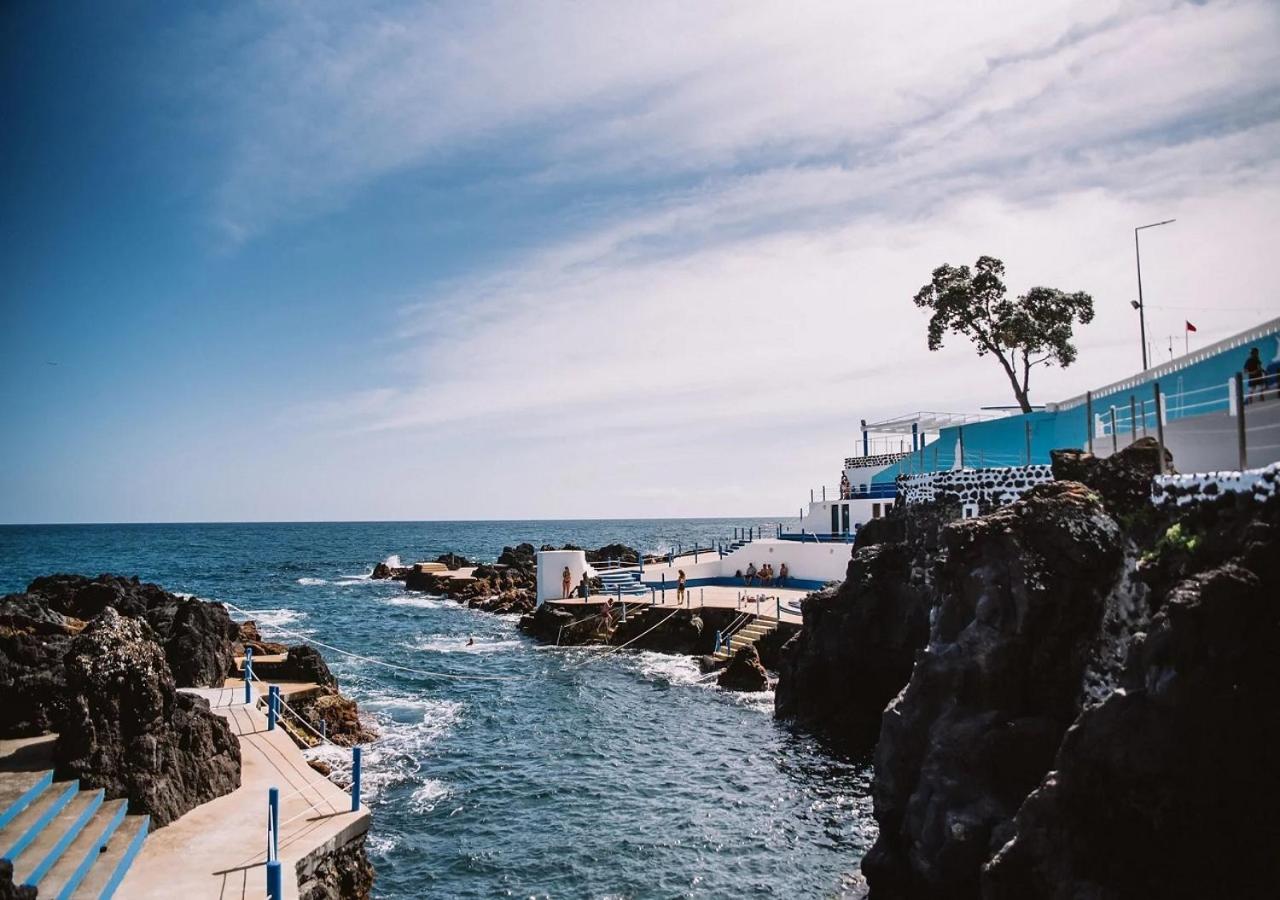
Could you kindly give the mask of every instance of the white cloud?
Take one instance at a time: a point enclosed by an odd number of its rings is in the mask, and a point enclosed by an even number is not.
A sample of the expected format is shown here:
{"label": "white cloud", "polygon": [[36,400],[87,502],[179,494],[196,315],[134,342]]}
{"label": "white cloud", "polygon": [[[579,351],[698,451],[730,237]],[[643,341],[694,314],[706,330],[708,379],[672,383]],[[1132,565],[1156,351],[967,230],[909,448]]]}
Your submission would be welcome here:
{"label": "white cloud", "polygon": [[[1093,292],[1099,319],[1081,335],[1081,366],[1040,373],[1032,394],[1046,401],[1125,374],[1137,366],[1131,238],[1133,225],[1176,215],[1178,224],[1148,235],[1144,274],[1155,342],[1195,316],[1205,342],[1258,320],[1241,306],[1280,312],[1268,270],[1280,219],[1280,14],[1274,4],[1239,1],[1202,6],[1176,2],[1001,3],[966,5],[595,3],[394,7],[354,24],[330,7],[294,6],[251,45],[231,84],[245,93],[228,105],[235,138],[215,214],[246,238],[285,220],[341,205],[352,191],[420,164],[474,154],[504,142],[526,148],[533,177],[550,186],[586,178],[682,185],[633,192],[581,232],[425,295],[402,322],[402,380],[339,396],[308,411],[381,473],[399,472],[394,498],[368,515],[582,515],[755,513],[795,508],[806,485],[832,479],[862,417],[1009,401],[997,367],[954,340],[943,353],[928,355],[912,295],[935,265],[993,253],[1007,260],[1013,290],[1039,283]],[[347,502],[364,511],[378,491],[361,483]],[[449,477],[403,479],[433,460]],[[497,472],[522,482],[518,497],[502,489]]]}

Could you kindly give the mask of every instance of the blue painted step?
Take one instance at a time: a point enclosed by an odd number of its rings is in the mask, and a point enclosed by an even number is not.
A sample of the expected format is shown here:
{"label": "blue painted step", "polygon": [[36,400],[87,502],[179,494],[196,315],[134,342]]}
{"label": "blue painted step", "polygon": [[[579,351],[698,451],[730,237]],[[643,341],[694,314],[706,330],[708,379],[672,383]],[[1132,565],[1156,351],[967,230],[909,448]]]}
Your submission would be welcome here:
{"label": "blue painted step", "polygon": [[52,771],[35,773],[21,772],[0,772],[0,856],[12,863],[14,884],[36,887],[41,897],[56,897],[62,900],[85,898],[104,900],[113,895],[148,833],[149,816],[127,816],[127,800],[104,801],[103,790],[79,790],[78,782],[52,782]]}

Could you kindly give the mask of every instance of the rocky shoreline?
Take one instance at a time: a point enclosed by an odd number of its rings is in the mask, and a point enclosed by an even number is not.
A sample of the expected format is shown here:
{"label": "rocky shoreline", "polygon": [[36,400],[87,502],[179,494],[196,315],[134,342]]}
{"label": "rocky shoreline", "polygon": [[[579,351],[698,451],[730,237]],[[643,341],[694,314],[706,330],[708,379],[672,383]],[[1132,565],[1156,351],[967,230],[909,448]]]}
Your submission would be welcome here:
{"label": "rocky shoreline", "polygon": [[958,510],[916,505],[863,529],[855,544],[844,584],[804,604],[804,629],[783,649],[776,713],[862,750],[874,747],[873,807],[880,835],[862,863],[872,898],[1081,898],[1271,896],[1280,871],[1275,810],[1280,794],[1274,751],[1280,732],[1280,676],[1275,665],[1280,632],[1280,500],[1229,494],[1190,507],[1155,509],[1150,482],[1159,462],[1154,442],[1141,441],[1105,461],[1077,452],[1054,453],[1055,481],[1032,489],[1022,500],[980,518],[961,520]]}
{"label": "rocky shoreline", "polygon": [[[103,788],[107,799],[127,798],[130,813],[150,815],[152,829],[163,827],[195,807],[237,789],[242,778],[239,741],[223,718],[211,712],[206,701],[178,688],[220,687],[239,670],[236,659],[248,645],[261,654],[288,653],[272,678],[316,682],[321,688],[299,708],[326,721],[331,740],[348,745],[374,737],[360,721],[354,701],[342,696],[323,658],[310,646],[287,647],[263,642],[253,623],[235,624],[222,604],[169,593],[159,586],[116,575],[85,576],[60,574],[34,579],[25,592],[0,597],[0,738],[14,738],[54,733],[53,763],[57,779],[79,779],[83,787]],[[363,888],[342,897],[366,898],[373,880],[361,836],[342,847],[341,870],[352,873],[346,880]],[[303,728],[289,728],[299,746],[311,746]],[[334,865],[312,860],[312,869],[328,872]]]}

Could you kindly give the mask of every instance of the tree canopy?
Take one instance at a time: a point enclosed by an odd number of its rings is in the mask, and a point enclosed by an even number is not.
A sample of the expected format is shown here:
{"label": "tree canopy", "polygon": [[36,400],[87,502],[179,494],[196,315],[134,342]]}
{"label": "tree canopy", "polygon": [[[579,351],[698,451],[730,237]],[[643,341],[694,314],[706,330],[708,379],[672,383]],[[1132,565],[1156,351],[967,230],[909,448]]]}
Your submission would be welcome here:
{"label": "tree canopy", "polygon": [[928,327],[928,345],[931,352],[940,349],[948,332],[965,335],[973,342],[979,356],[994,355],[1007,376],[1022,411],[1031,412],[1029,380],[1032,368],[1041,365],[1069,366],[1078,356],[1072,341],[1074,323],[1089,324],[1094,314],[1092,297],[1084,292],[1069,293],[1053,288],[1036,286],[1014,300],[1007,297],[1004,281],[1004,264],[997,258],[982,255],[973,267],[944,264],[933,271],[931,282],[923,286],[913,299],[917,306],[932,312]]}

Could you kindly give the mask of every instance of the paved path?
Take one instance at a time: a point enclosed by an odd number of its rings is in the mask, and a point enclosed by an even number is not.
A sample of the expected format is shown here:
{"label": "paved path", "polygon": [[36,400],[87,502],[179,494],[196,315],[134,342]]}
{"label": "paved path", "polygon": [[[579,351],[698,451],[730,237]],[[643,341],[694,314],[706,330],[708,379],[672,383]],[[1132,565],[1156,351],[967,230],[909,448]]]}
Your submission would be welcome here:
{"label": "paved path", "polygon": [[129,898],[175,898],[185,900],[265,898],[265,855],[268,787],[280,788],[280,855],[286,900],[295,900],[297,893],[295,867],[299,860],[326,844],[340,844],[369,829],[369,812],[363,807],[353,814],[349,795],[311,768],[283,728],[268,731],[264,712],[243,703],[243,684],[235,688],[189,689],[209,700],[212,710],[226,719],[240,739],[243,764],[241,786],[236,791],[202,805],[149,836],[116,895]]}

